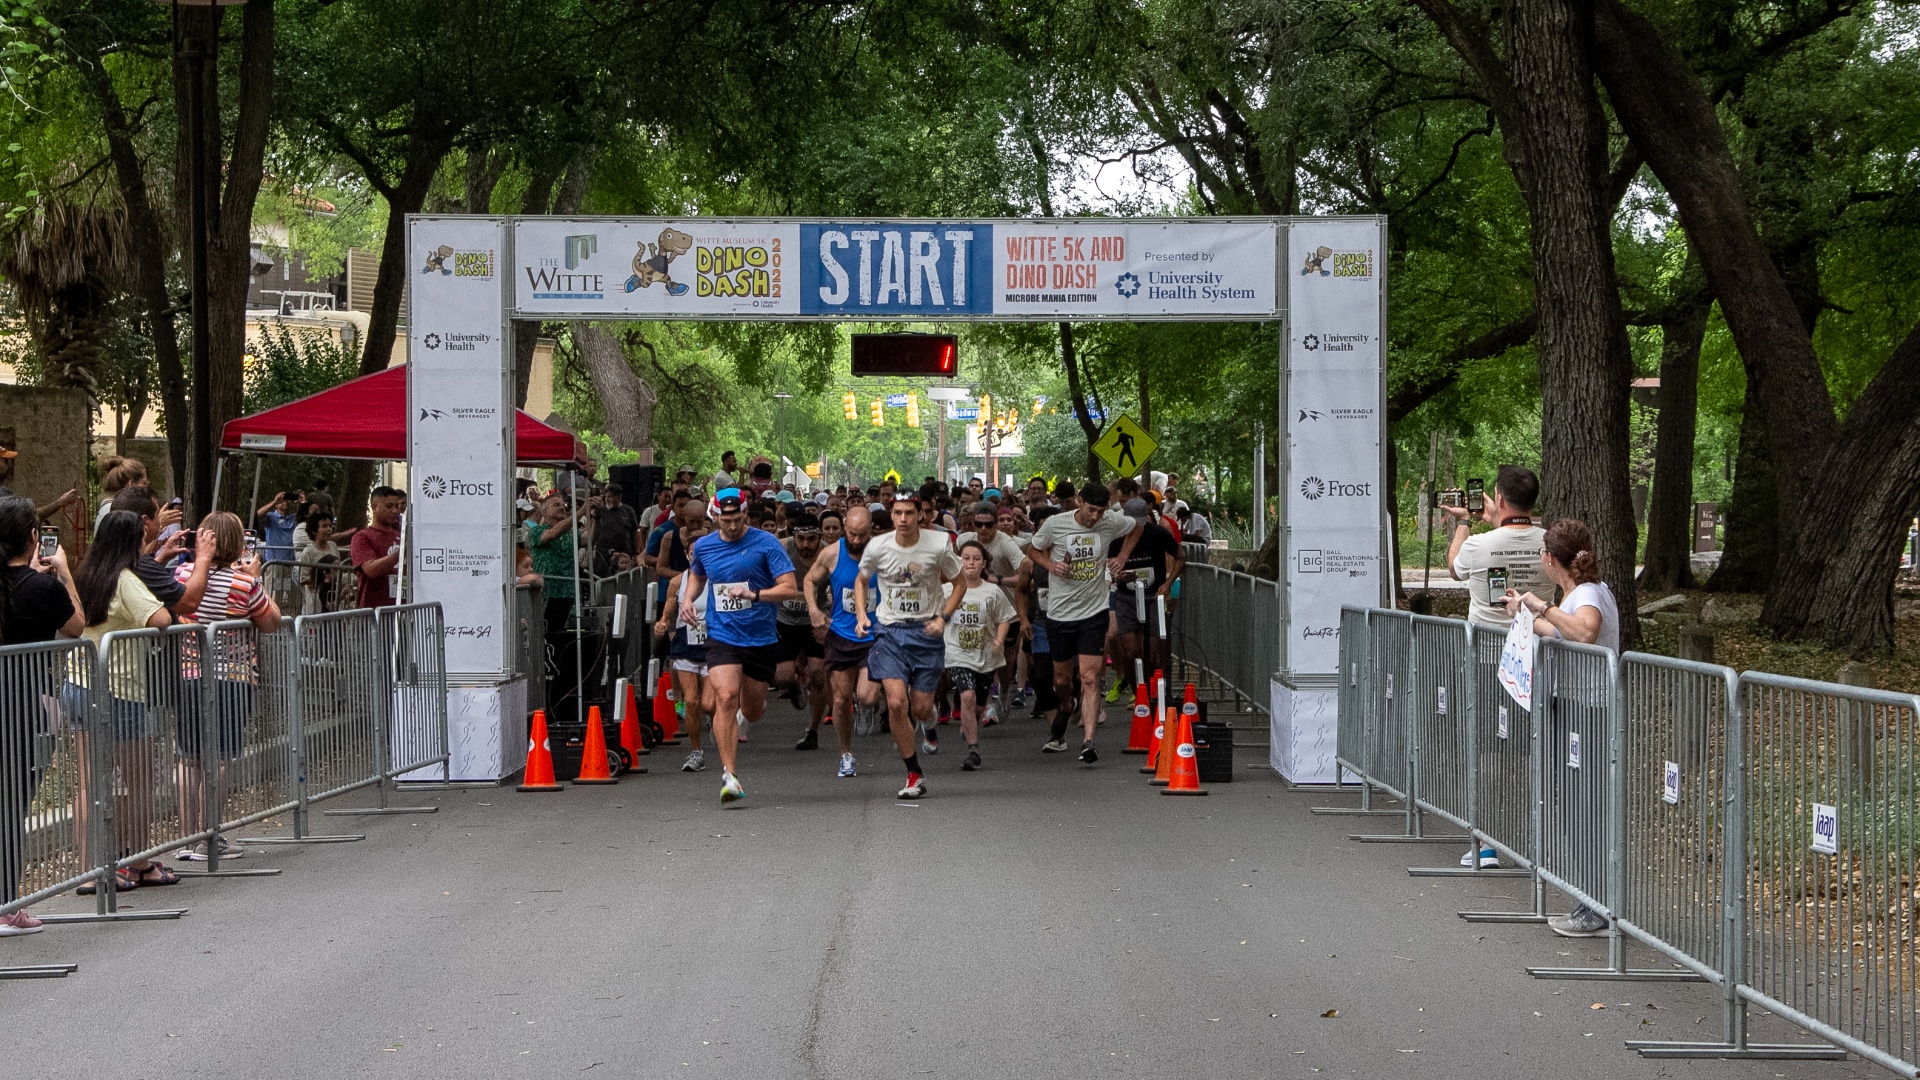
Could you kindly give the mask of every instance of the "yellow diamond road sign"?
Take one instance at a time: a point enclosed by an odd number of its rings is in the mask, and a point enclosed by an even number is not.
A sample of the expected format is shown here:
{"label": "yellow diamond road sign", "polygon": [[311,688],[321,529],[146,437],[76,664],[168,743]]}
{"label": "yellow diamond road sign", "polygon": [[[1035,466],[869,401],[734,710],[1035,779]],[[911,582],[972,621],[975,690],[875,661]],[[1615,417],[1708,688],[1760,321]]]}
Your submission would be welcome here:
{"label": "yellow diamond road sign", "polygon": [[1119,475],[1136,475],[1157,447],[1157,442],[1136,422],[1128,415],[1123,414],[1110,425],[1093,447],[1095,454]]}

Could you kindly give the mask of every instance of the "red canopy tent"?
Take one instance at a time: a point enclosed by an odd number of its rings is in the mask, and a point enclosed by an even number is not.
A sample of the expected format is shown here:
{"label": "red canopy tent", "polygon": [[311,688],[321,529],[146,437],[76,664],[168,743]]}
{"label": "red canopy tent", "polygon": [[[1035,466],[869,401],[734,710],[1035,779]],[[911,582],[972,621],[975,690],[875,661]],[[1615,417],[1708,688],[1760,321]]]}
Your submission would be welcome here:
{"label": "red canopy tent", "polygon": [[[221,445],[222,450],[356,459],[403,460],[407,458],[407,390],[405,369],[403,365],[358,378],[313,395],[225,424]],[[586,454],[576,437],[516,410],[518,464],[566,466],[581,462]]]}

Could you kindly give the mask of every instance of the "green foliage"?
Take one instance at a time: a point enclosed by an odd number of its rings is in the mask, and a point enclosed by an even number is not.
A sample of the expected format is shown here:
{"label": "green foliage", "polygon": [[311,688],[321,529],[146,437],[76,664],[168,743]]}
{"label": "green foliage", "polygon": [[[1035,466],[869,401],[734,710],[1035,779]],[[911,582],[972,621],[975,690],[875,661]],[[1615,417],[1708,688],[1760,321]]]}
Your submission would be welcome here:
{"label": "green foliage", "polygon": [[278,319],[263,323],[246,356],[247,374],[243,408],[249,414],[273,408],[337,385],[358,376],[358,351],[339,342],[332,334],[322,331],[291,327]]}

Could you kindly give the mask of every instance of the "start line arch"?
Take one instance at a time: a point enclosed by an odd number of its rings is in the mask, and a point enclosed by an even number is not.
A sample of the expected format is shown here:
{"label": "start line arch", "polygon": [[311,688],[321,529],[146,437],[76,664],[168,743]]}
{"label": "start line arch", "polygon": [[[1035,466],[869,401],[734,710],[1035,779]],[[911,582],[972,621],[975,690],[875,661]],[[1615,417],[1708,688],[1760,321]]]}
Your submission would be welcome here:
{"label": "start line arch", "polygon": [[525,687],[514,680],[510,643],[515,402],[509,324],[513,319],[928,321],[1276,321],[1282,323],[1277,411],[1285,479],[1275,523],[1282,540],[1279,655],[1272,657],[1273,765],[1296,783],[1333,780],[1339,608],[1388,603],[1391,509],[1385,489],[1384,373],[1386,220],[1380,217],[905,219],[408,216],[409,573],[416,599],[444,606],[453,777],[494,781],[516,770],[526,738]]}

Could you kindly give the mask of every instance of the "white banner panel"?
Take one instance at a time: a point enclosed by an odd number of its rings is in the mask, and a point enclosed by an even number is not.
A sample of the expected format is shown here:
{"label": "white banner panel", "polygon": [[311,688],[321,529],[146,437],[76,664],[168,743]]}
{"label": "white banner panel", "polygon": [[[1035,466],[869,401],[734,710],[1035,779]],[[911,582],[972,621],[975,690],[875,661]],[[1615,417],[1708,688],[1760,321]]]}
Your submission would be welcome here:
{"label": "white banner panel", "polygon": [[794,257],[800,234],[800,223],[734,222],[687,219],[614,220],[533,218],[515,221],[515,306],[519,312],[563,316],[657,318],[796,316],[800,312]]}
{"label": "white banner panel", "polygon": [[504,272],[507,265],[507,234],[501,221],[465,218],[413,218],[408,224],[416,265],[411,268],[408,367],[410,573],[413,600],[443,605],[447,671],[457,675],[499,676],[509,670],[504,615],[512,565],[508,524],[514,429],[510,356],[505,340]]}
{"label": "white banner panel", "polygon": [[1286,267],[1289,301],[1287,396],[1288,463],[1286,491],[1288,614],[1286,669],[1295,674],[1337,673],[1339,609],[1344,604],[1371,606],[1382,602],[1383,546],[1382,436],[1382,222],[1371,220],[1296,220],[1290,224]]}
{"label": "white banner panel", "polygon": [[1103,319],[1268,319],[1279,314],[1276,248],[1281,224],[1272,220],[971,219],[967,220],[850,219],[514,219],[514,308],[519,315],[602,318],[914,320],[919,321]]}

